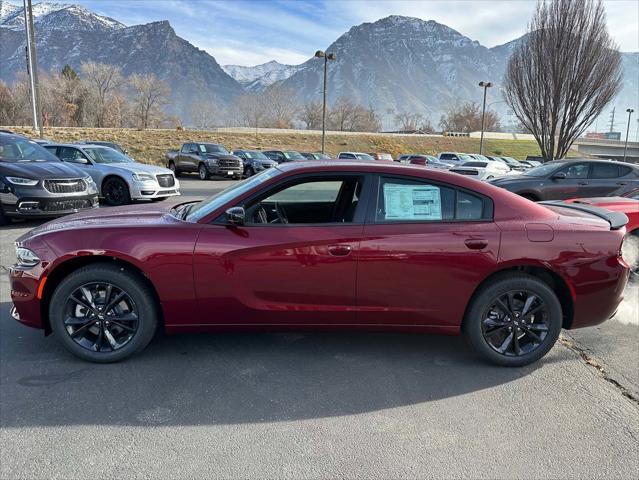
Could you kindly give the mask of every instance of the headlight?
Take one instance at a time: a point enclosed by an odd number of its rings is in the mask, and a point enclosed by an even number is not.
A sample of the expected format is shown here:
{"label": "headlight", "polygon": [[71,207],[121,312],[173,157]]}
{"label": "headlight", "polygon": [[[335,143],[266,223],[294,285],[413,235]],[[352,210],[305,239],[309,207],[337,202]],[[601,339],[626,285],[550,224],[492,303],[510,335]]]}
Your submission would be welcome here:
{"label": "headlight", "polygon": [[92,177],[88,176],[83,179],[88,186],[96,185]]}
{"label": "headlight", "polygon": [[143,182],[148,181],[154,181],[155,179],[152,175],[145,173],[133,173],[133,178],[137,181]]}
{"label": "headlight", "polygon": [[34,252],[26,248],[16,246],[17,266],[26,267],[32,267],[37,265],[41,261]]}
{"label": "headlight", "polygon": [[17,185],[28,186],[33,186],[37,185],[38,181],[39,180],[27,179],[29,178],[15,177],[6,177],[7,181],[8,181],[13,184]]}
{"label": "headlight", "polygon": [[213,158],[211,158],[206,160],[207,163],[212,165],[216,165],[218,164],[218,160]]}

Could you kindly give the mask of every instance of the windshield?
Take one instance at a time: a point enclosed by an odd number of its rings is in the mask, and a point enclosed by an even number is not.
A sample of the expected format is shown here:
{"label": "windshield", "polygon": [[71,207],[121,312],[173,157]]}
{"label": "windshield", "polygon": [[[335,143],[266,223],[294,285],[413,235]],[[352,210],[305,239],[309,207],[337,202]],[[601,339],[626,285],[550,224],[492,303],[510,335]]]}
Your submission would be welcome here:
{"label": "windshield", "polygon": [[260,160],[269,160],[269,158],[263,153],[259,151],[244,151],[244,156],[245,154],[246,158]]}
{"label": "windshield", "polygon": [[96,163],[102,164],[121,163],[131,163],[132,161],[130,158],[111,148],[107,147],[97,148],[99,147],[84,147],[83,149],[86,154]]}
{"label": "windshield", "polygon": [[31,161],[52,162],[56,162],[60,160],[41,146],[36,143],[25,138],[14,136],[10,136],[0,135],[0,162],[27,162]]}
{"label": "windshield", "polygon": [[357,159],[362,160],[368,160],[373,161],[374,159],[372,156],[364,153],[357,153],[356,155]]}
{"label": "windshield", "polygon": [[224,146],[216,144],[198,144],[198,148],[201,153],[214,153],[229,154],[229,152]]}
{"label": "windshield", "polygon": [[519,165],[519,162],[516,160],[510,157],[501,157],[506,163],[510,165],[515,166]]}
{"label": "windshield", "polygon": [[469,161],[474,160],[472,159],[474,158],[467,154],[458,154],[458,157],[460,161]]}
{"label": "windshield", "polygon": [[551,162],[535,167],[524,172],[521,174],[525,176],[538,177],[543,177],[551,174],[560,167],[564,165],[564,162]]}
{"label": "windshield", "polygon": [[264,170],[259,173],[229,187],[196,204],[185,205],[191,209],[186,216],[185,219],[192,222],[196,222],[203,218],[223,205],[235,197],[239,196],[260,184],[281,173],[279,169],[274,167]]}
{"label": "windshield", "polygon": [[299,152],[295,151],[284,151],[283,153],[285,158],[289,160],[305,160],[305,159]]}

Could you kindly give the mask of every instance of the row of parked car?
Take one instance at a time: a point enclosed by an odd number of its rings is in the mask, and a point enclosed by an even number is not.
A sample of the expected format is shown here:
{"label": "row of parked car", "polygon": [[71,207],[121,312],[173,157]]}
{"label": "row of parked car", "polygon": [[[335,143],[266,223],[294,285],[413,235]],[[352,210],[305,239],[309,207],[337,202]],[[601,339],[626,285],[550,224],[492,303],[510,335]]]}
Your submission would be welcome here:
{"label": "row of parked car", "polygon": [[64,144],[41,140],[35,141],[20,135],[0,131],[0,225],[5,225],[13,218],[35,218],[59,216],[85,209],[98,207],[100,197],[111,206],[123,205],[142,199],[157,201],[179,194],[179,183],[173,172],[166,168],[137,162],[116,144],[97,141],[87,141],[75,144]]}

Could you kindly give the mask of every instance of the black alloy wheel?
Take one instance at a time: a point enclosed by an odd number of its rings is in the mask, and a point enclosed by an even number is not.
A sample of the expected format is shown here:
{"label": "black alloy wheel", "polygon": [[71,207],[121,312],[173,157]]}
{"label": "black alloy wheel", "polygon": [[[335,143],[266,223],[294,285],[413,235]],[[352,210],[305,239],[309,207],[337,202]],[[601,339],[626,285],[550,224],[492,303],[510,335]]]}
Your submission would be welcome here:
{"label": "black alloy wheel", "polygon": [[498,296],[488,307],[482,316],[482,334],[487,344],[497,352],[506,356],[521,356],[531,352],[542,345],[549,331],[548,310],[543,300],[530,291],[512,290]]}
{"label": "black alloy wheel", "polygon": [[558,339],[563,323],[562,307],[556,294],[548,284],[536,277],[523,273],[507,273],[495,278],[481,288],[474,296],[470,304],[462,326],[463,333],[478,352],[493,363],[505,366],[522,366],[532,363],[541,358],[549,351]]}
{"label": "black alloy wheel", "polygon": [[94,352],[115,351],[126,345],[133,337],[137,333],[139,316],[135,303],[126,291],[112,284],[104,282],[97,282],[84,284],[76,289],[68,296],[65,307],[65,315],[64,322],[65,330],[72,340],[83,348]]}
{"label": "black alloy wheel", "polygon": [[113,206],[119,206],[131,203],[130,193],[128,187],[124,181],[118,178],[111,178],[106,180],[103,186],[103,194],[107,204]]}
{"label": "black alloy wheel", "polygon": [[250,177],[254,175],[255,173],[253,167],[249,166],[247,166],[245,170],[245,175],[246,177]]}
{"label": "black alloy wheel", "polygon": [[73,354],[85,360],[101,363],[115,362],[128,357],[143,349],[152,339],[158,326],[159,310],[151,286],[138,272],[114,264],[100,263],[86,266],[78,269],[62,280],[53,293],[49,305],[49,321],[53,332],[64,347]]}

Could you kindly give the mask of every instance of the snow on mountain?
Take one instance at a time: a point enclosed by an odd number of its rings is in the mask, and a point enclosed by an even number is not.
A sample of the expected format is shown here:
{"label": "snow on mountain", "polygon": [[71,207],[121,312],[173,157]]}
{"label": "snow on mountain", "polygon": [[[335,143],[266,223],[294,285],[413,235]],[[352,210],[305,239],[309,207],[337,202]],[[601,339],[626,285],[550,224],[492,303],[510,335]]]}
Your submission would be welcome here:
{"label": "snow on mountain", "polygon": [[222,67],[227,73],[241,84],[248,90],[253,91],[260,91],[276,82],[284,80],[292,75],[298,70],[299,66],[281,64],[276,61],[271,61],[260,65],[252,66],[226,65]]}
{"label": "snow on mountain", "polygon": [[[109,17],[98,15],[78,5],[42,2],[33,6],[34,25],[38,28],[44,28],[50,30],[68,30],[72,28],[89,31],[111,30],[125,28],[123,24]],[[8,3],[6,0],[0,0],[3,4],[0,8],[0,27],[8,28],[16,31],[24,29],[24,7]]]}

